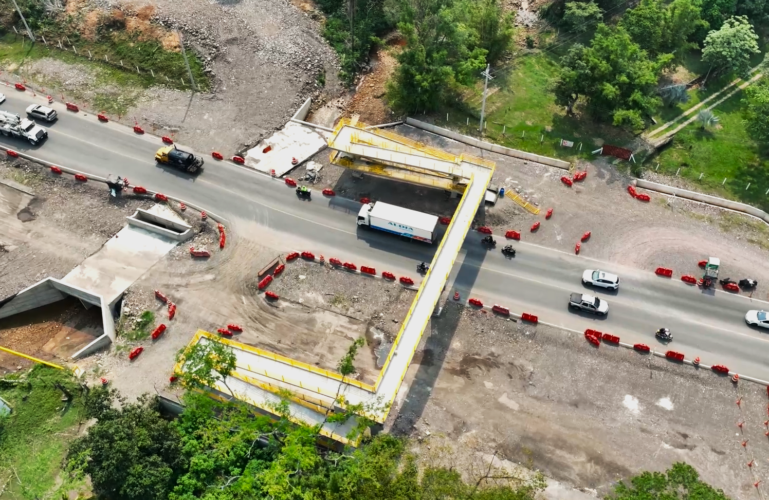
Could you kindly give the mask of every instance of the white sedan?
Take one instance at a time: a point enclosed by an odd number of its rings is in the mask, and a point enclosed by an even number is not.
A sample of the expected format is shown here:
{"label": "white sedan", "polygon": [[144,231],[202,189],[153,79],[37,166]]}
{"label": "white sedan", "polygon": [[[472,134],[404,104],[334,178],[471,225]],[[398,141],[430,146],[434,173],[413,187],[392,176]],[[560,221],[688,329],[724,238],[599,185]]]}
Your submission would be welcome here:
{"label": "white sedan", "polygon": [[616,275],[597,270],[584,270],[582,280],[584,285],[591,285],[597,287],[614,290],[618,290],[620,278]]}
{"label": "white sedan", "polygon": [[4,94],[0,93],[0,104],[4,103],[6,100],[6,96]]}
{"label": "white sedan", "polygon": [[764,311],[754,310],[749,310],[745,316],[745,322],[750,326],[756,326],[769,329],[769,313]]}

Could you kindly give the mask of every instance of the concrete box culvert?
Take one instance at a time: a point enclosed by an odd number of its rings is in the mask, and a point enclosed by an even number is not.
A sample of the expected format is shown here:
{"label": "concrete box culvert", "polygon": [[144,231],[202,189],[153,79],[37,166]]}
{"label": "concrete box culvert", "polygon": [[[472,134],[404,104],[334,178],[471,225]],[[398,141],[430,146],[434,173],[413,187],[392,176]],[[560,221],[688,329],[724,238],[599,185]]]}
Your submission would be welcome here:
{"label": "concrete box culvert", "polygon": [[143,209],[138,209],[135,213],[127,218],[128,224],[135,227],[138,227],[169,238],[175,241],[185,241],[193,236],[192,226],[155,214]]}

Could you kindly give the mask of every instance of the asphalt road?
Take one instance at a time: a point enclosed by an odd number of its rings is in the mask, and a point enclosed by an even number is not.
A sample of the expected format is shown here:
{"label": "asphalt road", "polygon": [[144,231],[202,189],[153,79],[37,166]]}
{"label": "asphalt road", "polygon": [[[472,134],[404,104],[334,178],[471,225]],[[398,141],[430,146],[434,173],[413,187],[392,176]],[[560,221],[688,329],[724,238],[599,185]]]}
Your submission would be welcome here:
{"label": "asphalt road", "polygon": [[[648,272],[599,261],[525,243],[515,243],[518,253],[514,259],[504,258],[499,250],[488,251],[481,247],[479,234],[469,234],[449,281],[450,291],[459,290],[463,298],[477,297],[489,304],[498,303],[515,311],[536,314],[543,321],[576,331],[592,328],[620,336],[627,343],[643,342],[658,350],[666,350],[652,335],[661,326],[670,328],[675,338],[669,348],[685,353],[689,359],[699,355],[704,364],[723,364],[746,375],[769,380],[769,334],[749,327],[742,320],[747,309],[769,309],[765,302],[721,292],[705,292],[676,280],[660,278]],[[327,199],[317,195],[310,201],[300,201],[284,183],[228,162],[217,162],[205,151],[206,164],[203,172],[196,177],[154,164],[154,153],[161,145],[157,137],[135,135],[130,129],[111,123],[99,123],[95,117],[69,113],[60,105],[54,105],[61,118],[49,127],[49,140],[35,148],[24,142],[3,138],[4,144],[37,157],[98,175],[119,174],[129,178],[131,182],[201,205],[227,218],[239,232],[257,233],[266,244],[283,249],[306,249],[403,275],[415,276],[414,267],[420,261],[430,261],[435,247],[406,242],[386,234],[356,228],[355,220],[360,204],[341,198]],[[580,279],[584,268],[599,268],[622,276],[620,292],[594,292],[611,305],[605,319],[568,311],[567,303],[570,292],[587,292]],[[8,99],[0,108],[22,114],[27,105],[40,100],[5,88]]]}

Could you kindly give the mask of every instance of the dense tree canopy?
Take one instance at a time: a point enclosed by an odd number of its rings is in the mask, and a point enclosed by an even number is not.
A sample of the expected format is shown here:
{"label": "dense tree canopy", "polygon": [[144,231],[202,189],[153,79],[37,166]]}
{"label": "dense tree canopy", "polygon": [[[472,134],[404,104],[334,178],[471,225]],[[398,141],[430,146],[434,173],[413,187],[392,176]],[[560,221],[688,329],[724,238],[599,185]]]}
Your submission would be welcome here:
{"label": "dense tree canopy", "polygon": [[627,483],[623,481],[616,485],[613,494],[608,496],[606,500],[637,500],[660,499],[674,500],[679,499],[718,500],[729,500],[722,490],[717,490],[700,480],[699,476],[695,469],[687,464],[678,462],[664,473],[656,472],[646,472],[634,477]]}
{"label": "dense tree canopy", "polygon": [[684,50],[692,47],[691,38],[698,30],[707,27],[707,23],[702,20],[699,0],[677,0],[667,3],[662,0],[642,0],[638,6],[628,11],[623,17],[620,24],[640,47],[653,56],[665,53],[680,53]]}
{"label": "dense tree canopy", "polygon": [[764,146],[769,145],[769,82],[765,77],[745,89],[745,98],[743,102],[746,106],[745,113],[746,126],[748,131],[757,141],[761,142]]}
{"label": "dense tree canopy", "polygon": [[660,72],[673,57],[665,54],[652,61],[647,55],[630,37],[624,29],[600,25],[589,47],[576,45],[561,60],[562,71],[555,87],[556,101],[571,111],[580,98],[586,101],[588,111],[596,118],[611,121],[616,125],[636,129],[642,127],[646,115],[651,115],[662,102],[657,93],[657,83]]}
{"label": "dense tree canopy", "polygon": [[733,71],[742,75],[746,75],[750,67],[750,58],[760,52],[757,43],[758,37],[755,33],[751,24],[745,16],[736,16],[727,20],[719,30],[710,31],[705,40],[702,55],[703,61],[712,65],[715,70],[726,72]]}
{"label": "dense tree canopy", "polygon": [[603,19],[603,10],[599,5],[592,1],[588,2],[567,2],[565,5],[563,20],[567,27],[573,31],[579,33],[584,32],[598,24]]}

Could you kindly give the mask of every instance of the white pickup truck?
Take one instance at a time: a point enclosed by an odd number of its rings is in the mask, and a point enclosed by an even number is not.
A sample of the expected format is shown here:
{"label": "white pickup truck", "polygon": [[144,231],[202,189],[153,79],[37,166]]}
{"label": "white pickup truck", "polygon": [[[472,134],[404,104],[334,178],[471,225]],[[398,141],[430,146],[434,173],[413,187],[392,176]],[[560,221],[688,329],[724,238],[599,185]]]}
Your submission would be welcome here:
{"label": "white pickup truck", "polygon": [[571,293],[569,301],[569,306],[571,309],[580,310],[602,316],[608,315],[609,306],[607,302],[589,294]]}
{"label": "white pickup truck", "polygon": [[48,133],[46,129],[37,125],[34,121],[21,117],[17,114],[4,111],[0,111],[0,133],[6,137],[11,136],[21,138],[27,140],[32,146],[36,145],[44,140],[48,137]]}

